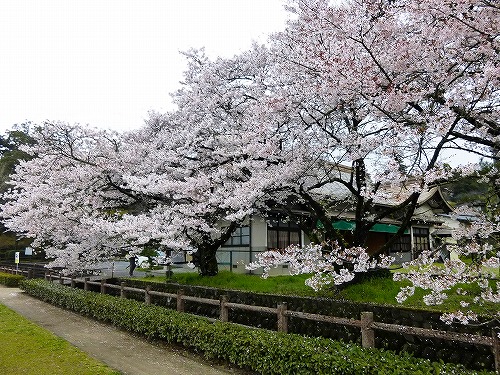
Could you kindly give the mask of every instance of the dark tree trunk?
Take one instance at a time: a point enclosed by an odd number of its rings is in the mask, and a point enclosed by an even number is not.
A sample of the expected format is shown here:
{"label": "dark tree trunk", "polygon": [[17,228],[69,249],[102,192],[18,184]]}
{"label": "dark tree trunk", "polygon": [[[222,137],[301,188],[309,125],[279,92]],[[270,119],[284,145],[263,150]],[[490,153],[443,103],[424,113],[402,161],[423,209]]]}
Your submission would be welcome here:
{"label": "dark tree trunk", "polygon": [[197,254],[196,258],[198,259],[198,264],[199,274],[203,276],[214,276],[218,274],[218,265],[216,257],[216,254],[219,247],[214,245],[210,246],[212,244],[204,244],[198,248]]}
{"label": "dark tree trunk", "polygon": [[221,235],[216,239],[211,239],[208,235],[204,237],[204,241],[196,247],[198,248],[197,253],[193,253],[193,262],[198,268],[200,276],[214,276],[218,274],[218,264],[216,256],[218,250],[231,236],[231,235],[241,222],[232,222],[229,226],[223,229]]}

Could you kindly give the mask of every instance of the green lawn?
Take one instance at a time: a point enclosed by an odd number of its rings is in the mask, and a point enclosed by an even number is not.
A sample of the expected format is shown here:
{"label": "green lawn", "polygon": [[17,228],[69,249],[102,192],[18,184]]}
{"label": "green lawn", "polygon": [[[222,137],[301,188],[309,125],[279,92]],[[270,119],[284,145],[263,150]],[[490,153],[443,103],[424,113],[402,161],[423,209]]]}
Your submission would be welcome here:
{"label": "green lawn", "polygon": [[[481,315],[491,315],[497,312],[500,307],[498,304],[490,303],[486,303],[480,306],[473,303],[474,296],[479,295],[481,291],[477,284],[471,285],[461,284],[451,290],[448,298],[442,304],[434,306],[428,306],[423,301],[423,296],[429,293],[429,292],[416,287],[415,294],[407,299],[403,304],[399,304],[396,300],[396,296],[399,292],[401,287],[411,285],[406,281],[398,282],[394,281],[390,278],[376,278],[358,284],[354,284],[347,287],[338,294],[341,297],[349,300],[361,302],[373,302],[373,303],[394,305],[441,312],[448,312],[460,310],[465,310],[460,305],[461,300],[471,304],[466,310],[471,310]],[[467,292],[467,295],[460,295],[456,293],[457,287]]]}
{"label": "green lawn", "polygon": [[[417,288],[415,295],[411,297],[401,305],[395,299],[402,286],[410,285],[409,282],[394,282],[391,277],[377,277],[344,287],[340,289],[330,288],[317,292],[304,284],[309,275],[287,276],[275,276],[264,279],[256,275],[234,273],[227,271],[221,271],[216,277],[201,277],[196,272],[182,273],[174,273],[170,281],[181,284],[205,286],[226,289],[233,289],[263,293],[308,296],[325,297],[349,300],[359,302],[369,302],[445,312],[461,309],[460,301],[464,299],[472,303],[473,295],[479,293],[478,286],[461,285],[462,289],[467,290],[470,296],[461,296],[452,293],[448,300],[441,305],[435,306],[426,306],[422,299],[426,292]],[[472,310],[480,314],[486,314],[490,311],[494,312],[499,309],[498,304],[490,304],[480,307],[470,306]],[[165,277],[146,277],[145,280],[159,282],[165,282]]]}
{"label": "green lawn", "polygon": [[[311,288],[307,287],[304,283],[309,276],[305,275],[289,276],[275,276],[264,279],[262,277],[255,275],[235,273],[227,271],[220,271],[217,276],[209,277],[202,277],[196,272],[188,272],[176,273],[174,268],[174,275],[168,281],[186,285],[195,285],[227,289],[251,291],[258,293],[280,294],[308,296],[309,295],[318,295]],[[155,276],[153,277],[145,277],[144,280],[165,283],[165,276]]]}
{"label": "green lawn", "polygon": [[116,375],[120,373],[89,357],[83,352],[62,339],[29,321],[5,306],[0,304],[0,374],[5,375],[24,374],[31,375],[93,375],[98,374],[103,375],[112,374]]}

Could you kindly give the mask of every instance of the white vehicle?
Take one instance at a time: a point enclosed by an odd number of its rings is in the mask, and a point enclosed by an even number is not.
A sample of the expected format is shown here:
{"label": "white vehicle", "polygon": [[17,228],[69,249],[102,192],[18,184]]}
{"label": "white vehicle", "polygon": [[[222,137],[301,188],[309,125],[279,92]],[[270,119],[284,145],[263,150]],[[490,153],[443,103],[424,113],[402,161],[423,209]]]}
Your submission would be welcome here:
{"label": "white vehicle", "polygon": [[136,266],[140,268],[145,268],[149,267],[149,258],[145,256],[136,255]]}

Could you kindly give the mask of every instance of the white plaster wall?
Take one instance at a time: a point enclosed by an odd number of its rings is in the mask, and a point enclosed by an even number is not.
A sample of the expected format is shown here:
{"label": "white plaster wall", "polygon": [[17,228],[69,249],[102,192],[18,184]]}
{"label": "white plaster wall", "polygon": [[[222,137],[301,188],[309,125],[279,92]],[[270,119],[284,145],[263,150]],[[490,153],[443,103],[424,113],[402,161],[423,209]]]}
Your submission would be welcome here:
{"label": "white plaster wall", "polygon": [[[249,271],[245,269],[245,265],[255,260],[255,254],[262,252],[267,250],[267,223],[265,219],[259,216],[254,216],[244,221],[243,225],[249,225],[251,229],[250,234],[251,249],[248,247],[221,247],[218,252],[217,257],[220,269],[230,270],[233,272],[244,273],[248,273]],[[288,266],[284,265],[271,270],[270,275],[289,275]],[[310,243],[309,238],[302,232],[301,236],[303,245],[306,245]],[[263,271],[260,269],[253,271],[253,273],[259,274]],[[229,225],[229,223],[221,223],[221,227]],[[229,254],[232,250],[232,256]]]}
{"label": "white plaster wall", "polygon": [[264,218],[258,216],[254,216],[251,220],[251,239],[252,251],[262,251],[267,250],[267,224]]}

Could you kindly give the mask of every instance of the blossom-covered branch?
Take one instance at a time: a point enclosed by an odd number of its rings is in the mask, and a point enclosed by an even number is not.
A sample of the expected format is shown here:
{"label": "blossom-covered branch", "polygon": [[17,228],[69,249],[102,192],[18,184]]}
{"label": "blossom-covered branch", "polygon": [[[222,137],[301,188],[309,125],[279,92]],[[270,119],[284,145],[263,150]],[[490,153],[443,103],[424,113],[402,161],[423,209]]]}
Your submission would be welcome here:
{"label": "blossom-covered branch", "polygon": [[289,265],[289,271],[291,275],[305,274],[313,274],[310,278],[306,280],[306,284],[316,291],[330,284],[339,285],[346,283],[354,279],[356,273],[361,273],[380,268],[388,268],[394,260],[394,258],[381,255],[378,259],[369,256],[364,248],[359,247],[343,248],[336,243],[331,243],[327,251],[324,245],[312,244],[302,247],[294,245],[290,246],[283,250],[271,250],[256,254],[257,260],[247,265],[245,269],[250,270],[263,269],[263,277],[267,278],[271,269],[279,266],[285,264]]}

